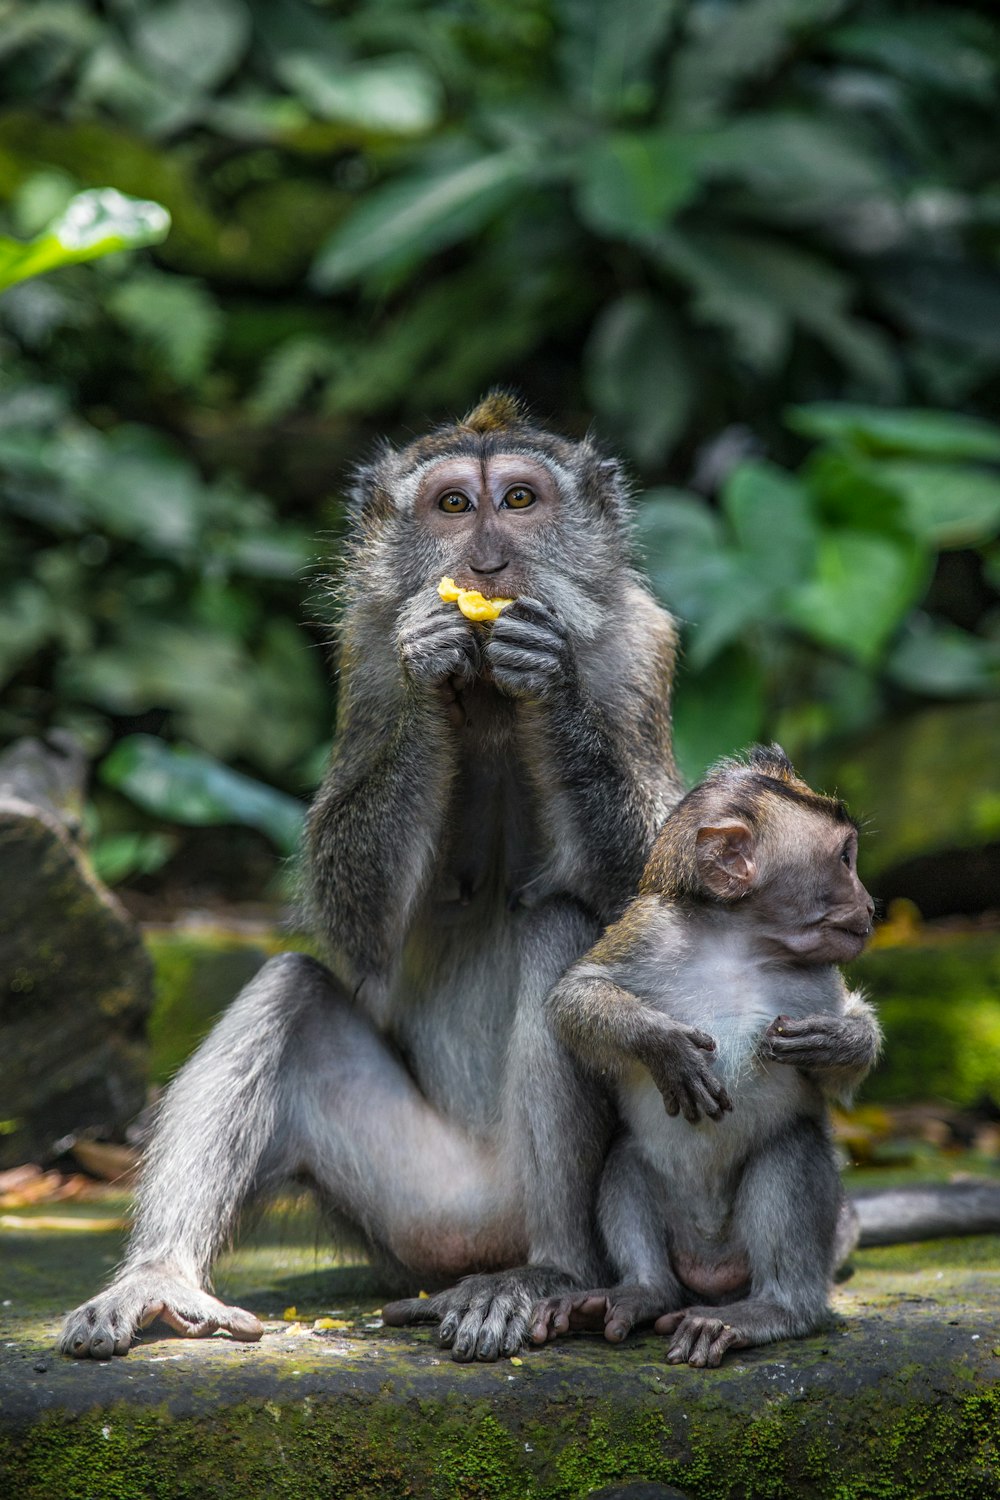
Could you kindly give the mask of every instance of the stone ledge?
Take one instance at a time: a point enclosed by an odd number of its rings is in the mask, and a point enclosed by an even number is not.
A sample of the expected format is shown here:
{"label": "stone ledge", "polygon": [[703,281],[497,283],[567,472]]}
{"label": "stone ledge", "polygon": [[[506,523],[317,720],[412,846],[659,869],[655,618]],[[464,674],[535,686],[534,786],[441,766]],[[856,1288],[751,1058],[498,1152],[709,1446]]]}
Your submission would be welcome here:
{"label": "stone ledge", "polygon": [[[377,1326],[372,1295],[347,1301],[348,1271],[279,1276],[263,1291],[258,1280],[270,1254],[279,1273],[289,1261],[269,1243],[229,1262],[223,1291],[261,1311],[281,1312],[281,1298],[296,1299],[303,1332],[274,1317],[258,1346],[150,1336],[127,1357],[107,1364],[63,1360],[52,1351],[58,1320],[47,1311],[91,1290],[105,1274],[113,1235],[61,1236],[7,1229],[4,1256],[0,1386],[0,1494],[31,1500],[121,1500],[269,1495],[316,1500],[409,1496],[434,1500],[574,1500],[604,1486],[638,1480],[670,1484],[699,1500],[803,1495],[845,1500],[912,1500],[916,1496],[986,1500],[1000,1491],[1000,1239],[991,1237],[861,1253],[855,1276],[835,1293],[835,1324],[822,1336],[740,1354],[716,1372],[666,1366],[661,1340],[646,1334],[617,1349],[587,1335],[522,1355],[521,1363],[457,1367],[423,1331],[389,1333]],[[306,1323],[333,1310],[347,1327],[306,1333]],[[48,1306],[40,1319],[27,1311],[29,1284]]]}

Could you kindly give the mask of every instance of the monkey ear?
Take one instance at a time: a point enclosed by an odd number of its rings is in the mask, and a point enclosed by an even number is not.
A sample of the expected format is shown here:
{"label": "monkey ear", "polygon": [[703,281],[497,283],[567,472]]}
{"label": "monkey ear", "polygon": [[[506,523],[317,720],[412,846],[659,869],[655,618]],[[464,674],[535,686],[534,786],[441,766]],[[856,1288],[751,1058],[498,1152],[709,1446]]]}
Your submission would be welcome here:
{"label": "monkey ear", "polygon": [[722,899],[734,900],[748,893],[755,881],[757,873],[751,829],[744,822],[734,820],[699,828],[696,840],[696,862],[701,885],[707,893]]}

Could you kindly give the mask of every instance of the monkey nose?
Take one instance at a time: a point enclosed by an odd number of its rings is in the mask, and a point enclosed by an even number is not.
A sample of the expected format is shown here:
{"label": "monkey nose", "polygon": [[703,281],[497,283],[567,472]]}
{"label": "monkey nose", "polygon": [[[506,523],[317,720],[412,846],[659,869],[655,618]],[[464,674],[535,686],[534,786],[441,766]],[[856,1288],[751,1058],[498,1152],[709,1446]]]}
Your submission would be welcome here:
{"label": "monkey nose", "polygon": [[471,571],[480,575],[490,575],[498,573],[504,570],[508,565],[509,560],[504,560],[495,562],[470,562]]}

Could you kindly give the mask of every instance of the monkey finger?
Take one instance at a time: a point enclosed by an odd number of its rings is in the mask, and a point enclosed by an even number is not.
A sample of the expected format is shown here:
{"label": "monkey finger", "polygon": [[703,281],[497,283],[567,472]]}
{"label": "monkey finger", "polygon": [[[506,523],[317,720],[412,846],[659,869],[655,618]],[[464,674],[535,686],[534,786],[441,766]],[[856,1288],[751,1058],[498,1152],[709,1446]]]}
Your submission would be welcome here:
{"label": "monkey finger", "polygon": [[521,621],[529,622],[547,627],[563,638],[568,634],[566,625],[550,606],[527,596],[520,596],[499,618],[509,624]]}
{"label": "monkey finger", "polygon": [[691,1027],[685,1027],[684,1032],[686,1039],[696,1047],[703,1050],[712,1052],[716,1051],[716,1041],[711,1035],[697,1028]]}
{"label": "monkey finger", "polygon": [[383,1322],[388,1326],[399,1327],[423,1323],[436,1323],[441,1319],[442,1309],[436,1305],[437,1298],[406,1298],[387,1303],[383,1306],[382,1313]]}
{"label": "monkey finger", "polygon": [[687,1315],[686,1309],[681,1309],[661,1315],[654,1321],[654,1331],[659,1334],[666,1335],[675,1332]]}
{"label": "monkey finger", "polygon": [[713,1344],[725,1331],[723,1323],[719,1320],[703,1320],[698,1321],[698,1330],[694,1345],[688,1357],[688,1361],[692,1366],[703,1367],[709,1363],[709,1357]]}
{"label": "monkey finger", "polygon": [[533,1343],[541,1344],[569,1331],[572,1299],[565,1297],[552,1297],[538,1304],[533,1312],[530,1334]]}
{"label": "monkey finger", "polygon": [[706,1360],[706,1366],[715,1367],[719,1366],[726,1351],[735,1346],[741,1346],[742,1341],[736,1329],[723,1324],[723,1330],[715,1340],[711,1343]]}

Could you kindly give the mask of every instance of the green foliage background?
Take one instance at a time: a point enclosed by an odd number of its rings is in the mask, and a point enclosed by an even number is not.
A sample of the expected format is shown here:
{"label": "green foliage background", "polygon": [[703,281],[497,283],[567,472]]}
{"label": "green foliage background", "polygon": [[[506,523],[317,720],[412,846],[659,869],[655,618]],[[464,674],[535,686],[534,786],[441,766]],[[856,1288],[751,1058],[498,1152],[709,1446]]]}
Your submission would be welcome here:
{"label": "green foliage background", "polygon": [[107,186],[166,206],[174,227],[162,245],[24,282],[0,300],[0,738],[65,726],[80,734],[100,767],[104,872],[117,879],[169,857],[172,824],[245,820],[286,850],[321,763],[331,724],[318,577],[342,530],[339,490],[349,462],[381,431],[400,437],[464,410],[492,383],[516,385],[556,427],[581,433],[591,420],[645,486],[639,529],[654,585],[685,623],[686,658],[676,700],[679,750],[687,774],[758,735],[777,735],[795,756],[934,700],[995,694],[1000,678],[1000,429],[991,422],[1000,388],[1000,28],[992,6],[853,0],[362,0],[351,6],[295,0],[8,0],[0,5],[0,192],[5,230],[22,239],[41,233],[79,189]]}

